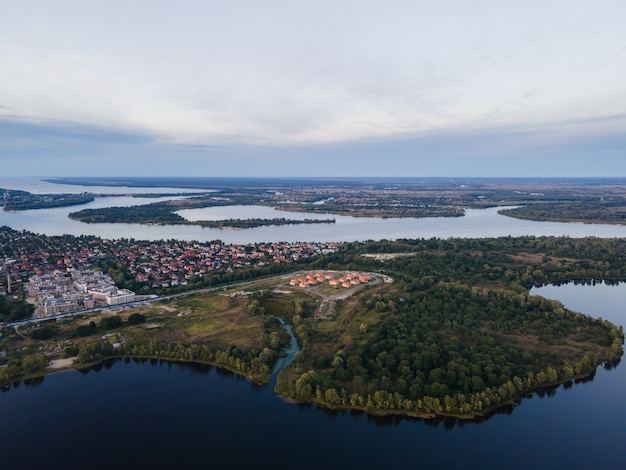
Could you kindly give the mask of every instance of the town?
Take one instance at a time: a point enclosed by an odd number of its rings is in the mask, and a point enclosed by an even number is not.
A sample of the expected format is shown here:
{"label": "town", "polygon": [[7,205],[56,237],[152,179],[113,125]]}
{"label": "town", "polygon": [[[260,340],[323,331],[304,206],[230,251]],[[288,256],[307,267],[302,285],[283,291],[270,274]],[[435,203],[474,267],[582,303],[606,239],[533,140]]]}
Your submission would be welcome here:
{"label": "town", "polygon": [[133,302],[137,300],[144,300],[147,296],[138,296],[133,292],[127,289],[119,289],[109,275],[100,271],[84,270],[75,270],[71,269],[67,274],[57,270],[50,274],[39,275],[30,277],[28,283],[24,288],[29,299],[36,301],[37,309],[35,313],[35,317],[43,317],[54,316],[59,314],[92,309],[103,304],[108,306]]}
{"label": "town", "polygon": [[[258,243],[243,245],[225,244],[218,240],[206,243],[171,240],[165,241],[145,241],[122,239],[111,240],[88,236],[47,236],[0,227],[0,295],[11,294],[19,284],[29,295],[29,299],[38,299],[39,315],[52,315],[57,313],[92,308],[95,301],[100,300],[109,305],[136,300],[134,290],[140,289],[145,293],[154,289],[161,293],[173,288],[182,289],[207,275],[217,273],[230,273],[242,268],[260,268],[276,263],[290,263],[338,251],[339,243]],[[95,270],[103,260],[113,261],[125,271],[107,277],[96,275],[89,287],[70,289],[71,284],[85,286],[85,270]]]}

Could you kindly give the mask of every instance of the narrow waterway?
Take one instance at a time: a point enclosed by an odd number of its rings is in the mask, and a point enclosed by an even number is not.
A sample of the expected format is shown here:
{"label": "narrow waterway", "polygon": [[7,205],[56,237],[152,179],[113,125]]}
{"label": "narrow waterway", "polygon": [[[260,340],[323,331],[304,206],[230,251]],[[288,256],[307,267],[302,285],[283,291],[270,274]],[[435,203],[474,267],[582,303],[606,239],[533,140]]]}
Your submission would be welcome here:
{"label": "narrow waterway", "polygon": [[287,324],[282,318],[276,317],[272,317],[278,319],[285,330],[290,336],[290,340],[289,345],[284,348],[281,352],[281,356],[276,363],[273,370],[269,385],[273,391],[275,387],[278,375],[284,368],[289,366],[293,363],[296,353],[300,351],[299,346],[291,325]]}

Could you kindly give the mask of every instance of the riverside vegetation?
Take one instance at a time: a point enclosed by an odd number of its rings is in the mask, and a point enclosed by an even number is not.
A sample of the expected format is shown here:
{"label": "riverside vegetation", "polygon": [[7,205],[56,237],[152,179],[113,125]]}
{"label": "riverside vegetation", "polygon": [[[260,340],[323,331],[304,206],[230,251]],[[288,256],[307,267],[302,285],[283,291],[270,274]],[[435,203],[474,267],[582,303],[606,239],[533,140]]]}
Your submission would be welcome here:
{"label": "riverside vegetation", "polygon": [[4,330],[0,346],[5,353],[0,378],[4,383],[44,373],[48,359],[64,356],[74,357],[77,368],[110,357],[123,356],[212,363],[261,381],[268,382],[271,369],[290,337],[275,317],[280,316],[293,326],[301,351],[297,353],[293,364],[280,372],[275,391],[298,401],[317,403],[328,407],[361,409],[374,414],[403,414],[423,417],[446,416],[475,417],[512,402],[532,391],[592,375],[599,364],[617,362],[623,354],[623,329],[608,322],[566,310],[560,303],[528,294],[529,287],[550,283],[607,281],[616,282],[626,280],[626,241],[617,239],[532,237],[495,239],[403,240],[343,244],[339,252],[322,257],[308,264],[307,269],[343,269],[377,272],[391,277],[395,281],[369,286],[335,302],[334,314],[321,320],[315,313],[320,299],[307,290],[284,287],[287,277],[278,277],[221,290],[178,297],[114,315],[105,312],[60,324]]}

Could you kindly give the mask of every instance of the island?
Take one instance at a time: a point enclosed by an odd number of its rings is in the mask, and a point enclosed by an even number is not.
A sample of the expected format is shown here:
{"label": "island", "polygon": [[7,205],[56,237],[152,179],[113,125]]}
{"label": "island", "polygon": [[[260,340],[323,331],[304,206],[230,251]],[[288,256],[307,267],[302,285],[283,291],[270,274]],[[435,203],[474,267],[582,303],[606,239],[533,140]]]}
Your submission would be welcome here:
{"label": "island", "polygon": [[72,217],[82,221],[123,223],[139,220],[158,224],[181,223],[174,212],[183,209],[235,205],[255,205],[271,207],[286,211],[361,217],[462,217],[467,209],[501,208],[500,213],[507,216],[540,221],[621,224],[626,223],[626,194],[622,178],[561,179],[539,178],[329,178],[136,178],[114,179],[66,178],[52,181],[81,185],[96,184],[115,187],[123,185],[139,187],[180,187],[209,190],[210,194],[199,195],[181,200],[156,203],[148,208],[129,207],[74,213]]}
{"label": "island", "polygon": [[[286,263],[267,264],[241,273],[238,281],[215,272],[204,288],[179,289],[178,293],[132,306],[109,306],[68,317],[41,318],[24,322],[7,322],[10,313],[21,301],[5,297],[0,304],[0,321],[5,321],[0,342],[0,382],[5,386],[66,367],[85,367],[103,360],[118,357],[210,363],[249,377],[257,383],[269,383],[276,363],[295,336],[298,347],[292,361],[277,371],[275,392],[291,400],[338,409],[355,409],[378,415],[395,414],[428,418],[450,416],[467,419],[487,416],[499,407],[512,405],[531,392],[591,377],[600,364],[616,364],[623,355],[624,330],[610,322],[567,310],[561,303],[528,294],[531,286],[567,282],[626,281],[626,241],[617,239],[534,237],[490,239],[408,240],[344,243],[328,253]],[[108,267],[123,271],[124,256]]]}
{"label": "island", "polygon": [[182,207],[206,207],[205,203],[195,200],[205,201],[206,198],[195,198],[191,200],[188,199],[155,203],[126,207],[112,207],[96,209],[84,209],[80,211],[70,213],[68,217],[73,220],[89,223],[137,223],[147,225],[195,225],[208,228],[231,229],[242,229],[266,226],[272,226],[306,224],[326,224],[335,223],[335,219],[314,219],[310,218],[300,219],[288,219],[283,217],[275,218],[263,218],[206,220],[190,221],[174,212]]}
{"label": "island", "polygon": [[8,211],[18,211],[36,209],[46,209],[60,207],[65,207],[84,204],[94,201],[94,195],[89,193],[42,194],[35,194],[25,191],[4,189],[0,188],[0,206],[3,206],[3,210]]}

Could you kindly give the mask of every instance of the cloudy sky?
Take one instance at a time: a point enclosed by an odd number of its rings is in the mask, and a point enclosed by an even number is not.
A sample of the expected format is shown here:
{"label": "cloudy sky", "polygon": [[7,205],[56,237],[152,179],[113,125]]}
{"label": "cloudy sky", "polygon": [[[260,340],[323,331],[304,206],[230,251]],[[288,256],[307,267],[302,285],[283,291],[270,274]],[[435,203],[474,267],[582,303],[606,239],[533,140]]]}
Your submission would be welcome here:
{"label": "cloudy sky", "polygon": [[0,172],[5,176],[121,175],[262,176],[626,176],[626,2],[622,0],[509,0],[373,1],[366,0],[266,1],[65,0],[4,2],[0,19]]}

